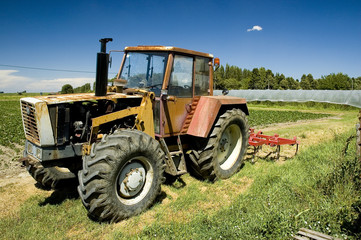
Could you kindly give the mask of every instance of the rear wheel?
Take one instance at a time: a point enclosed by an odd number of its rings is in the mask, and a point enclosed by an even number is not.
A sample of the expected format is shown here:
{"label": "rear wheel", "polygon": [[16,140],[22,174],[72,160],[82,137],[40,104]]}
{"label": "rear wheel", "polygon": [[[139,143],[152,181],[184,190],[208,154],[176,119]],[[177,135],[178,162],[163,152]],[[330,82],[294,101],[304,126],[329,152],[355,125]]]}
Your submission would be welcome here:
{"label": "rear wheel", "polygon": [[244,156],[248,147],[249,129],[248,122],[245,113],[238,109],[231,109],[220,116],[209,137],[201,147],[190,152],[189,156],[191,159],[193,171],[197,177],[213,181],[218,178],[223,179],[229,178],[239,170],[242,165]]}
{"label": "rear wheel", "polygon": [[113,134],[103,137],[100,143],[96,143],[92,146],[91,155],[83,157],[83,169],[78,173],[79,182],[78,191],[84,205],[87,209],[90,217],[96,220],[115,222],[139,214],[151,206],[161,191],[161,185],[164,180],[163,174],[164,170],[164,154],[158,142],[145,133],[135,130],[117,130]]}

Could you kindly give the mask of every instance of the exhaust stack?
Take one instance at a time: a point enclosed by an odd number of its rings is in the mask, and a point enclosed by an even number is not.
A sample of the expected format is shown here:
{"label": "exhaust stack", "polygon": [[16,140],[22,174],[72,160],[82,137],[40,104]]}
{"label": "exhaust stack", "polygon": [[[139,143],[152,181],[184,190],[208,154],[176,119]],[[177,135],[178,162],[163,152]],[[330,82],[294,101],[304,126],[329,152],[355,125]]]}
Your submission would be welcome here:
{"label": "exhaust stack", "polygon": [[108,75],[109,61],[109,55],[106,51],[106,46],[107,42],[114,40],[111,38],[104,38],[99,40],[100,43],[101,41],[101,48],[100,52],[97,53],[97,60],[96,77],[95,92],[95,96],[105,96],[107,92]]}

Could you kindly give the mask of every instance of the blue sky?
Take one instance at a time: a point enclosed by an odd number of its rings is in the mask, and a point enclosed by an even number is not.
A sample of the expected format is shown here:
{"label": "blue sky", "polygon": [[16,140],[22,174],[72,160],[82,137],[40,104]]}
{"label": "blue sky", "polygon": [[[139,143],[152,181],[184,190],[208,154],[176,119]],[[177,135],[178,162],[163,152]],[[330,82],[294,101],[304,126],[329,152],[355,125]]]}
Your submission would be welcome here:
{"label": "blue sky", "polygon": [[[351,77],[361,77],[361,1],[344,0],[334,1],[309,0],[237,1],[190,1],[186,0],[180,1],[91,1],[25,1],[4,0],[0,1],[0,65],[13,65],[40,68],[63,69],[95,72],[96,54],[99,50],[99,38],[112,37],[114,42],[108,44],[108,49],[121,50],[126,46],[145,45],[163,45],[180,47],[210,53],[221,59],[221,64],[228,64],[249,69],[256,67],[262,67],[299,79],[304,74],[311,73],[316,78],[333,73],[343,72]],[[26,90],[30,92],[51,91],[59,91],[62,85],[69,83],[76,87],[88,82],[94,82],[95,73],[84,73],[43,71],[0,66],[0,91],[11,92]],[[121,55],[113,55],[114,62],[109,72],[117,72]],[[259,26],[258,30],[250,31],[254,26]]]}

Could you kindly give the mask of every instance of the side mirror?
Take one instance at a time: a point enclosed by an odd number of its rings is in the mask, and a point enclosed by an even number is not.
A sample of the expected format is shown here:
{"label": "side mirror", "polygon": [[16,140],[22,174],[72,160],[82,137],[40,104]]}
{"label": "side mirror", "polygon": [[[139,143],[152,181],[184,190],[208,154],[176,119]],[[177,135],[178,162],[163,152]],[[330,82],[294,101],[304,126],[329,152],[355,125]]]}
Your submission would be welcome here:
{"label": "side mirror", "polygon": [[163,90],[162,88],[161,93],[161,99],[164,101],[166,101],[168,96],[168,90]]}
{"label": "side mirror", "polygon": [[222,95],[225,95],[223,96],[228,95],[229,91],[228,89],[224,89],[223,91],[222,89]]}
{"label": "side mirror", "polygon": [[161,100],[164,101],[170,101],[174,102],[176,101],[176,97],[174,96],[169,96],[168,94],[168,90],[161,90]]}

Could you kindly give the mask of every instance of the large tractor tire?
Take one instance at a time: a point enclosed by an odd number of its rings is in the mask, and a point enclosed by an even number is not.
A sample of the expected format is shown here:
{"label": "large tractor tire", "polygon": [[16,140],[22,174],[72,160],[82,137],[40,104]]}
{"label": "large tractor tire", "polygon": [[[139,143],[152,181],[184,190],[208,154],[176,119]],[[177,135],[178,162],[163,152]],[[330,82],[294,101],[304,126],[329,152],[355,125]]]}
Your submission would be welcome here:
{"label": "large tractor tire", "polygon": [[249,132],[249,127],[247,118],[244,112],[239,109],[233,109],[227,111],[219,117],[208,139],[196,149],[190,152],[189,156],[191,160],[191,167],[194,176],[206,180],[214,181],[217,179],[227,179],[237,172],[238,172],[243,163],[243,159],[248,146]]}
{"label": "large tractor tire", "polygon": [[164,162],[165,155],[161,148],[159,143],[148,135],[138,130],[117,130],[113,134],[104,136],[100,142],[93,144],[90,155],[83,157],[83,168],[78,175],[79,182],[78,191],[84,205],[88,211],[90,217],[95,220],[102,221],[116,222],[138,214],[150,207],[160,193],[161,189],[161,185],[164,180],[163,174],[165,165]]}
{"label": "large tractor tire", "polygon": [[26,167],[29,173],[37,182],[39,188],[46,190],[55,189],[72,188],[76,189],[77,181],[76,175],[65,168],[53,167],[45,167],[39,162],[34,163],[28,163],[27,167]]}

